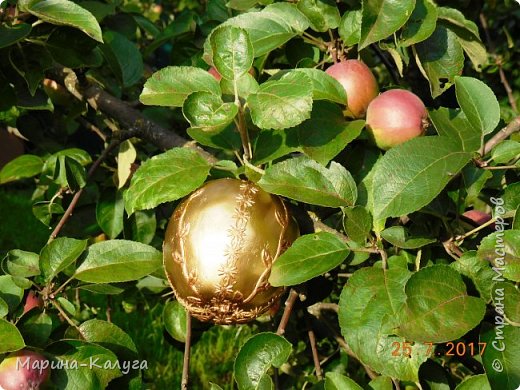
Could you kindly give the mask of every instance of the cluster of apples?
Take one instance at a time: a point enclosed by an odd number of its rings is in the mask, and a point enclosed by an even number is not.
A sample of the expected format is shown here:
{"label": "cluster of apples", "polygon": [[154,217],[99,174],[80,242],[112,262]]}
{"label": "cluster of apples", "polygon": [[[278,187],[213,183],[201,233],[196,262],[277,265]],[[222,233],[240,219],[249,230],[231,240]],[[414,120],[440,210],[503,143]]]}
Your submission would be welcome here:
{"label": "cluster of apples", "polygon": [[347,96],[347,108],[350,115],[355,118],[362,118],[366,116],[366,126],[372,139],[379,148],[387,150],[408,140],[424,134],[427,124],[427,111],[421,99],[412,92],[401,89],[392,89],[380,94],[377,82],[369,67],[361,61],[352,59],[339,62],[328,68],[326,72],[340,83],[345,89]]}

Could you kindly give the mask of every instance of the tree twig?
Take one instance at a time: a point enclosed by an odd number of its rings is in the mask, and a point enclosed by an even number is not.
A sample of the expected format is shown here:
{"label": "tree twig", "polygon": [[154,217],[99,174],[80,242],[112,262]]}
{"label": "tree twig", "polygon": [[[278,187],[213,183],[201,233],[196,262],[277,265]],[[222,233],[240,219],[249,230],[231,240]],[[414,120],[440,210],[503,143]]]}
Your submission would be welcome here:
{"label": "tree twig", "polygon": [[314,331],[313,331],[311,322],[307,314],[306,320],[308,331],[307,329],[308,334],[309,342],[311,349],[314,364],[315,368],[316,376],[318,380],[322,380],[323,379],[318,352],[317,349],[317,345]]}
{"label": "tree twig", "polygon": [[494,147],[507,138],[516,132],[520,131],[520,116],[515,117],[509,124],[498,132],[492,138],[487,141],[483,148],[482,153],[483,156],[489,153]]}
{"label": "tree twig", "polygon": [[[108,157],[109,153],[123,141],[126,139],[131,138],[134,134],[131,129],[120,133],[119,137],[114,138],[109,144],[103,151],[97,160],[93,163],[88,172],[87,176],[87,180],[90,179],[102,162]],[[71,215],[79,200],[83,192],[84,188],[80,188],[74,195],[68,207],[53,231],[50,236],[48,243],[55,239]]]}
{"label": "tree twig", "polygon": [[184,354],[181,387],[182,390],[188,390],[189,374],[190,353],[191,343],[191,333],[192,329],[191,320],[191,316],[188,312],[186,315],[186,338]]}
{"label": "tree twig", "polygon": [[352,350],[345,340],[337,331],[333,325],[322,315],[320,310],[308,310],[309,313],[315,317],[321,322],[325,325],[329,332],[333,337],[340,347],[351,357],[355,359],[360,362],[368,376],[372,379],[376,378],[378,375],[368,366],[361,362],[357,356]]}
{"label": "tree twig", "polygon": [[278,335],[283,335],[293,309],[294,305],[295,304],[298,297],[298,293],[294,289],[290,289],[289,295],[285,303],[285,306],[283,314],[276,332]]}

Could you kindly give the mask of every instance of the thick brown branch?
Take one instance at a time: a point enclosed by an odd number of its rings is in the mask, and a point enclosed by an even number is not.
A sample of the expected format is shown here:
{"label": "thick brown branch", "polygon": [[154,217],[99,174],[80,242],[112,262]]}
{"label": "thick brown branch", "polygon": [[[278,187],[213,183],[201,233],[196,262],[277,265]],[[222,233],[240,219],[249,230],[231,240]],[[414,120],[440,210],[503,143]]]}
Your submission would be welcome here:
{"label": "thick brown branch", "polygon": [[68,91],[80,100],[86,100],[95,110],[99,110],[109,117],[115,120],[124,128],[132,128],[136,131],[135,135],[144,139],[164,150],[176,147],[187,147],[196,150],[211,163],[218,162],[215,157],[192,142],[146,118],[140,111],[132,107],[123,101],[111,95],[98,86],[90,83],[84,86],[81,86],[74,73],[69,70],[63,69],[55,73],[57,81],[65,85]]}
{"label": "thick brown branch", "polygon": [[520,131],[520,116],[518,116],[509,123],[506,127],[502,129],[492,137],[492,138],[488,140],[484,146],[482,155],[486,155],[497,145],[502,141],[506,139],[516,132]]}

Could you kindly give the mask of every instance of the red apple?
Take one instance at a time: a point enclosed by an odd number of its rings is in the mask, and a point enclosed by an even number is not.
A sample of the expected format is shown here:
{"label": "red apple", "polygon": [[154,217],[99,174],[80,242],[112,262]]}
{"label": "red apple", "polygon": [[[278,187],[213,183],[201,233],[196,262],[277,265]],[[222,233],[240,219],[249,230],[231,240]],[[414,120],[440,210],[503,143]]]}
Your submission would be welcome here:
{"label": "red apple", "polygon": [[347,96],[347,107],[353,117],[360,118],[365,115],[368,105],[378,95],[378,85],[376,80],[369,67],[359,60],[346,60],[333,65],[326,70],[326,73],[336,79],[345,89]]}
{"label": "red apple", "polygon": [[410,91],[399,89],[392,89],[381,94],[370,103],[367,110],[366,124],[367,128],[376,144],[380,149],[387,150],[408,140],[423,135],[427,126],[427,119],[428,113],[421,99]]}
{"label": "red apple", "polygon": [[489,214],[479,210],[468,210],[462,214],[463,216],[464,217],[473,222],[478,226],[482,225],[487,222],[492,218]]}
{"label": "red apple", "polygon": [[208,71],[216,80],[220,82],[220,81],[222,78],[222,77],[215,67],[211,67]]}
{"label": "red apple", "polygon": [[21,350],[10,354],[4,359],[0,365],[0,389],[5,390],[38,390],[43,383],[48,379],[50,372],[49,362],[42,354],[27,350]]}
{"label": "red apple", "polygon": [[43,308],[44,303],[42,299],[39,295],[36,295],[33,291],[29,291],[29,292],[26,298],[23,310],[23,314],[27,313],[29,311],[34,308],[38,307],[39,308]]}

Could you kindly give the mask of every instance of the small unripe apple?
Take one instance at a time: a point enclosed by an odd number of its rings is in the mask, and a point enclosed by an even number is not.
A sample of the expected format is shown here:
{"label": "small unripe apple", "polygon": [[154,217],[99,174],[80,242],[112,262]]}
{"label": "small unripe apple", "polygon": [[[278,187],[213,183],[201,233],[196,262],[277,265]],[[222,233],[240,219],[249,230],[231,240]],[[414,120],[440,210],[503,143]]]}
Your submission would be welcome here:
{"label": "small unripe apple", "polygon": [[427,119],[428,113],[421,99],[410,91],[399,89],[392,89],[381,94],[370,103],[367,110],[366,123],[368,131],[378,147],[384,150],[387,150],[408,140],[423,135],[428,124]]}
{"label": "small unripe apple", "polygon": [[462,214],[464,217],[473,222],[478,226],[482,225],[487,222],[493,218],[489,214],[479,210],[468,210]]}
{"label": "small unripe apple", "polygon": [[49,361],[42,354],[27,350],[21,350],[10,354],[0,363],[0,389],[5,390],[38,390],[43,383],[48,379],[50,372]]}
{"label": "small unripe apple", "polygon": [[202,321],[209,321],[222,324],[243,323],[251,320],[266,312],[277,303],[284,289],[271,286],[268,281],[272,265],[299,235],[298,227],[281,198],[266,192],[252,182],[226,178],[210,181],[179,204],[169,221],[163,247],[164,265],[167,277],[178,300],[193,316]]}
{"label": "small unripe apple", "polygon": [[358,60],[345,60],[333,65],[326,70],[326,73],[333,77],[342,85],[346,92],[347,96],[347,107],[353,117],[358,118],[364,117],[369,103],[377,96],[379,91],[377,82],[373,74],[367,65]]}
{"label": "small unripe apple", "polygon": [[26,298],[23,310],[23,314],[27,313],[29,311],[34,308],[38,307],[39,308],[43,308],[44,303],[41,297],[37,295],[32,291],[29,291],[29,292]]}

